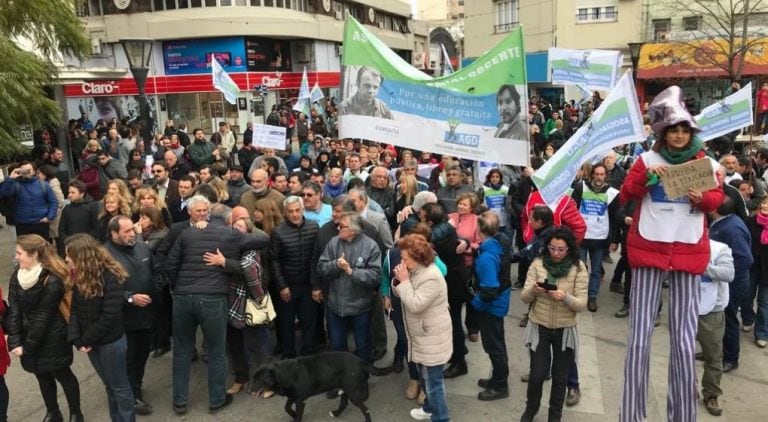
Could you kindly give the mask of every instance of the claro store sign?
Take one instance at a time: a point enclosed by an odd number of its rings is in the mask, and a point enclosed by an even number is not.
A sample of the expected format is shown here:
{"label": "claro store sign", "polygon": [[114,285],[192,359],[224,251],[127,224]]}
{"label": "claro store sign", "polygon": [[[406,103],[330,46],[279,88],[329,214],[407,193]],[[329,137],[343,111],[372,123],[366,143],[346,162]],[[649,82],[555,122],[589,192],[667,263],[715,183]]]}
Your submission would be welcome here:
{"label": "claro store sign", "polygon": [[114,81],[110,81],[108,82],[83,82],[80,87],[81,91],[83,95],[113,95],[119,94],[119,84]]}

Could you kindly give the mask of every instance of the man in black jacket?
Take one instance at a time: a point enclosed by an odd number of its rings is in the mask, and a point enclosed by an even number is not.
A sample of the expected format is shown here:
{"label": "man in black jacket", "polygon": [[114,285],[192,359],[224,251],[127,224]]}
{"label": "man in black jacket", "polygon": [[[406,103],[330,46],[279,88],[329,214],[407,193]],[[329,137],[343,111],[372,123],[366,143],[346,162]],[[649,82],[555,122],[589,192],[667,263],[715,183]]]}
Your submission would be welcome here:
{"label": "man in black jacket", "polygon": [[173,287],[173,409],[179,415],[186,413],[188,400],[189,374],[197,327],[201,326],[208,353],[208,391],[209,412],[214,415],[231,403],[233,398],[225,390],[227,367],[225,344],[228,315],[227,296],[232,275],[240,273],[240,266],[232,263],[240,260],[241,251],[265,248],[269,241],[264,233],[242,233],[228,226],[231,219],[231,208],[217,203],[213,208],[205,197],[196,195],[189,202],[190,215],[197,220],[196,215],[205,215],[210,208],[210,220],[204,229],[190,228],[183,230],[169,252],[163,268]]}
{"label": "man in black jacket", "polygon": [[85,185],[82,181],[76,179],[70,182],[68,188],[68,198],[71,202],[65,206],[62,211],[59,226],[59,240],[58,242],[60,254],[64,251],[63,247],[69,237],[75,234],[84,233],[94,236],[96,235],[99,208],[99,204],[93,201],[87,194],[87,189]]}
{"label": "man in black jacket", "polygon": [[277,324],[280,331],[280,339],[284,358],[291,358],[296,356],[294,327],[297,316],[302,326],[302,338],[301,355],[315,352],[317,347],[316,336],[317,313],[316,304],[312,301],[311,286],[317,283],[312,280],[316,277],[316,265],[313,265],[312,252],[319,229],[317,222],[304,218],[304,207],[301,197],[290,196],[283,201],[285,220],[273,230],[270,241],[269,257],[271,261],[273,291],[279,294],[281,300],[276,300],[278,319]]}
{"label": "man in black jacket", "polygon": [[142,384],[146,362],[151,348],[151,331],[155,315],[155,307],[152,299],[157,297],[158,272],[154,272],[152,254],[148,246],[142,241],[136,243],[136,233],[131,219],[126,216],[115,216],[108,224],[110,239],[104,245],[113,257],[125,267],[129,277],[124,281],[125,301],[123,313],[123,321],[127,342],[126,361],[129,381],[134,392],[135,412],[140,415],[152,414],[152,407],[143,400]]}
{"label": "man in black jacket", "polygon": [[184,222],[190,219],[190,215],[187,209],[187,203],[193,195],[195,191],[195,178],[189,175],[181,176],[181,178],[176,185],[177,192],[176,195],[172,195],[171,199],[166,203],[168,208],[173,222]]}

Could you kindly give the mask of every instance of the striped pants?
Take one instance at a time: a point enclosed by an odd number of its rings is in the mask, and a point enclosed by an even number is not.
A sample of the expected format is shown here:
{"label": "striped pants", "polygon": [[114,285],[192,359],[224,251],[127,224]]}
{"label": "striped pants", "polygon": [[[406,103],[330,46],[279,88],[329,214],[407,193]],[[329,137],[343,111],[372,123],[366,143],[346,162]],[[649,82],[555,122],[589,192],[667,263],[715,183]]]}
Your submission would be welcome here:
{"label": "striped pants", "polygon": [[[697,332],[699,301],[700,295],[699,276],[684,272],[669,272],[669,307],[670,361],[668,373],[667,418],[668,422],[695,422],[697,418],[696,374],[695,365],[695,341]],[[637,422],[647,420],[647,401],[649,382],[649,367],[651,338],[661,296],[662,280],[666,272],[653,268],[634,268],[632,272],[632,289],[630,299],[630,331],[627,343],[627,353],[625,362],[623,392],[619,420],[623,422]]]}

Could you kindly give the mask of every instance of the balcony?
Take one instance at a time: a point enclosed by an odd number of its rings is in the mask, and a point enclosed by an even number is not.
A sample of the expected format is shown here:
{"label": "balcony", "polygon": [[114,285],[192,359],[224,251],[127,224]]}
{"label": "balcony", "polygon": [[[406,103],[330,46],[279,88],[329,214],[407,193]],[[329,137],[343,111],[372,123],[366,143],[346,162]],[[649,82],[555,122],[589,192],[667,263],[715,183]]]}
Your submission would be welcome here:
{"label": "balcony", "polygon": [[509,23],[506,23],[494,25],[494,34],[497,34],[509,32],[519,26],[519,22],[513,22]]}

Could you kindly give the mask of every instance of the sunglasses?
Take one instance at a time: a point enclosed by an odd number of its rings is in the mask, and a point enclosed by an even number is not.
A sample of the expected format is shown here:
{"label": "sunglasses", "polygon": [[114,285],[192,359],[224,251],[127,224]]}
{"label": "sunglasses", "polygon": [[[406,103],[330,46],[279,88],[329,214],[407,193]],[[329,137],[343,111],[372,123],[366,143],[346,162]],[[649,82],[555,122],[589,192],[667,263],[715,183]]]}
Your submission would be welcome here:
{"label": "sunglasses", "polygon": [[313,193],[302,193],[301,197],[312,197],[316,195]]}

